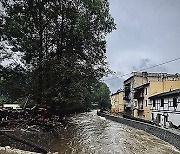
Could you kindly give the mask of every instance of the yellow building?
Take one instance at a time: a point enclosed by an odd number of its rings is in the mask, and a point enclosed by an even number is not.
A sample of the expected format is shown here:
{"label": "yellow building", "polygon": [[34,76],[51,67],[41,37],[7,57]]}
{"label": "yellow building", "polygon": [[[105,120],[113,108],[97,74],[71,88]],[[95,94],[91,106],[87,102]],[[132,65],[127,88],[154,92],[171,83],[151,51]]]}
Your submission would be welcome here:
{"label": "yellow building", "polygon": [[[134,100],[134,88],[148,83],[151,82],[160,81],[158,82],[167,81],[180,81],[180,74],[176,73],[177,74],[160,73],[142,72],[133,72],[131,77],[130,77],[124,81],[124,113],[127,115],[135,116],[134,114],[135,104],[137,103],[136,100],[135,98]],[[162,91],[161,89],[160,91]]]}
{"label": "yellow building", "polygon": [[111,95],[111,106],[112,104],[111,108],[111,112],[117,113],[122,112],[124,111],[123,96],[123,92],[124,91],[120,90],[115,93]]}
{"label": "yellow building", "polygon": [[151,114],[150,110],[151,108],[151,104],[149,98],[149,97],[160,93],[167,92],[172,90],[179,89],[180,87],[180,81],[152,81],[150,82],[145,84],[134,88],[134,97],[135,101],[134,112],[134,117],[143,119],[147,120],[151,120]]}

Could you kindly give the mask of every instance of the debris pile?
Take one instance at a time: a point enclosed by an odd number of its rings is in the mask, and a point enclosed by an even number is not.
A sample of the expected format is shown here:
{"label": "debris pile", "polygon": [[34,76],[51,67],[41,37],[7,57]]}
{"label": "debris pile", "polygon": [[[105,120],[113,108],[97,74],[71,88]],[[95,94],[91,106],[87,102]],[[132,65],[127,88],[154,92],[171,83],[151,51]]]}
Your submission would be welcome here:
{"label": "debris pile", "polygon": [[[43,154],[41,153],[33,152],[21,150],[19,149],[12,148],[9,146],[5,146],[7,147],[0,147],[0,153],[3,154]],[[49,153],[46,154],[58,154],[58,152],[54,152],[54,153],[49,152]]]}
{"label": "debris pile", "polygon": [[0,147],[0,153],[7,154],[41,154],[41,153],[26,151],[12,148],[8,146],[4,147]]}
{"label": "debris pile", "polygon": [[32,139],[33,140],[25,139],[22,135],[22,134],[25,136],[29,134],[33,134],[36,136],[43,134],[42,136],[45,136],[45,134],[54,133],[52,134],[57,134],[59,135],[62,130],[65,126],[67,124],[65,119],[64,118],[60,118],[56,115],[51,112],[49,107],[47,106],[41,106],[37,105],[32,108],[20,109],[16,109],[6,108],[0,109],[0,134],[9,138],[17,142],[19,142],[25,145],[32,147],[35,151],[43,153],[47,153],[52,150],[48,148],[40,146],[39,143]]}
{"label": "debris pile", "polygon": [[12,109],[0,109],[0,125],[1,131],[16,131],[18,130],[30,132],[38,132],[42,131],[47,132],[60,133],[60,129],[67,123],[64,120],[59,118],[59,116],[51,114],[48,106],[34,106],[33,108],[19,109],[18,110]]}

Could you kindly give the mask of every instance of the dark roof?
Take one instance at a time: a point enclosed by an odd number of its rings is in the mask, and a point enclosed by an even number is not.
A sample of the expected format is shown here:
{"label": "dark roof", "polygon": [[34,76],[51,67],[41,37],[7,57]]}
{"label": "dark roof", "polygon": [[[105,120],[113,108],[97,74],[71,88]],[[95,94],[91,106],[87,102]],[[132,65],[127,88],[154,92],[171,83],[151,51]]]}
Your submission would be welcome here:
{"label": "dark roof", "polygon": [[148,77],[160,77],[158,76],[167,77],[176,77],[180,76],[180,74],[179,73],[173,74],[164,73],[160,72],[162,73],[153,72],[155,73],[151,72],[133,72],[131,73],[132,75],[130,77],[125,80],[124,79],[124,83],[136,76],[143,77],[143,73],[144,74]]}
{"label": "dark roof", "polygon": [[123,90],[119,90],[116,92],[111,94],[111,96],[118,94],[121,92],[125,92]]}
{"label": "dark roof", "polygon": [[180,94],[180,89],[178,89],[171,91],[162,93],[155,95],[154,95],[148,98],[151,99],[163,97],[167,97],[167,96]]}
{"label": "dark roof", "polygon": [[128,81],[129,80],[134,77],[134,75],[130,77],[125,80],[124,79],[124,83]]}

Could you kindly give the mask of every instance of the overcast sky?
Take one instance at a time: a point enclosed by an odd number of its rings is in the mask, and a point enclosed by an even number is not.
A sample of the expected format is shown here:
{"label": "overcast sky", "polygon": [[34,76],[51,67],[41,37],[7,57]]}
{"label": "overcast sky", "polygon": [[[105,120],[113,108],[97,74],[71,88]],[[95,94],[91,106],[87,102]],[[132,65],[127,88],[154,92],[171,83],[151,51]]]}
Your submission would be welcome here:
{"label": "overcast sky", "polygon": [[[127,76],[116,78],[114,77],[119,76],[136,71],[180,57],[180,0],[109,0],[110,4],[110,12],[115,21],[117,25],[117,29],[107,36],[107,60],[110,64],[110,68],[118,74],[107,78],[112,80],[104,79],[110,88],[111,92],[114,92],[123,87],[123,80],[129,77]],[[180,73],[180,60],[174,62],[151,69],[146,71],[153,72],[157,72]]]}
{"label": "overcast sky", "polygon": [[[107,36],[107,60],[109,63],[112,70],[118,73],[118,76],[152,66],[161,63],[180,57],[180,0],[109,0],[110,4],[110,13],[114,18],[117,25],[117,30]],[[180,72],[180,60],[173,62],[162,66],[147,70],[147,71],[152,72],[162,72],[175,73]],[[106,81],[112,93],[123,87],[122,81],[129,76],[124,76],[126,77],[117,78],[113,80]],[[116,77],[116,75],[112,77]]]}

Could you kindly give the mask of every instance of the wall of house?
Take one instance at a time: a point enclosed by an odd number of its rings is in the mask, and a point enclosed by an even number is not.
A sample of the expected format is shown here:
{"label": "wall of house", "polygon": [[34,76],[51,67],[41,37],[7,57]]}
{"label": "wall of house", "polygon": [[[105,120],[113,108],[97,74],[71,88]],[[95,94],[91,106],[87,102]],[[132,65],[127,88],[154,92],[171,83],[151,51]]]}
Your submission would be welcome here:
{"label": "wall of house", "polygon": [[140,76],[136,76],[135,75],[134,80],[133,88],[137,87],[143,84],[147,83],[147,79]]}
{"label": "wall of house", "polygon": [[171,90],[174,90],[180,88],[180,81],[153,81],[151,82],[150,83],[150,94],[148,95],[152,96],[160,93],[167,92]]}
{"label": "wall of house", "polygon": [[113,99],[113,96],[110,96],[111,104],[111,112],[114,112],[115,106]]}
{"label": "wall of house", "polygon": [[[132,77],[128,80],[125,82],[124,83],[125,85],[129,83],[130,83],[131,87],[130,85],[131,89],[130,87],[131,90],[130,93],[129,97],[130,95],[130,99],[129,101],[125,100],[124,99],[124,104],[126,104],[126,106],[131,107],[131,111],[132,110],[136,108],[137,102],[136,98],[135,100],[134,97],[134,93],[133,89],[138,86],[143,85],[141,84],[147,83],[147,78],[142,77],[142,76],[138,74]],[[135,110],[132,112],[132,116],[138,117],[136,116],[138,116],[138,112]]]}
{"label": "wall of house", "polygon": [[[169,127],[171,122],[172,122],[172,124],[178,127],[179,125],[180,127],[180,113],[165,113],[162,111],[158,111],[160,112],[152,112],[154,116],[154,121],[158,123],[160,126]],[[157,121],[158,117],[158,113],[160,116],[160,121]],[[167,122],[164,116],[165,114],[168,118],[168,120]]]}
{"label": "wall of house", "polygon": [[119,106],[118,101],[119,103],[118,98],[118,94],[115,94],[111,95],[111,106],[112,104],[111,108],[111,112],[116,112],[116,114],[119,110]]}
{"label": "wall of house", "polygon": [[[169,121],[171,121],[174,125],[179,126],[180,126],[180,112],[179,114],[175,113],[169,113],[168,120]],[[180,108],[180,105],[179,106]]]}
{"label": "wall of house", "polygon": [[[147,120],[151,120],[150,113],[150,108],[149,104],[150,104],[148,97],[149,99],[149,90],[150,86],[148,85],[145,86],[145,87],[141,89],[142,93],[141,91],[142,94],[140,94],[144,97],[142,98],[138,98],[137,101],[137,106],[134,111],[134,117],[143,119]],[[143,109],[141,110],[139,110],[139,109],[141,105],[143,105]],[[147,88],[147,92],[146,90]]]}
{"label": "wall of house", "polygon": [[[167,92],[171,90],[179,89],[180,87],[180,81],[174,80],[170,81],[152,82],[150,82],[150,92],[149,96],[151,96],[165,92]],[[168,103],[165,103],[164,105],[164,109],[160,108],[160,99],[157,100],[158,104],[159,103],[158,107],[157,105],[158,110],[163,110],[165,109],[166,110],[168,111],[169,110],[168,105]],[[176,120],[175,120],[177,116],[175,116],[174,120],[173,118],[174,114],[170,113],[172,114],[168,114],[170,120],[171,118],[172,120],[173,121],[178,121]],[[163,113],[157,112],[153,112],[154,115],[153,116],[157,119],[158,114],[159,114],[163,115],[164,111]],[[164,125],[164,116],[161,116],[161,120],[160,125]],[[156,109],[152,107],[152,101],[151,103],[149,99],[149,106],[150,108],[155,110]],[[153,120],[153,118],[151,112],[150,115],[150,119]],[[169,102],[166,99],[164,100],[167,102]],[[171,77],[170,79],[172,79]],[[175,122],[174,123],[175,125]]]}
{"label": "wall of house", "polygon": [[[158,91],[154,93],[158,93],[162,92],[162,89],[159,89],[157,88],[163,83],[158,83],[162,78],[161,76],[156,73],[150,73],[144,74],[141,72],[138,73],[136,73],[136,75],[132,78],[131,79],[129,82],[131,81],[132,83],[132,89],[134,88],[142,85],[152,81],[152,82],[156,82],[159,84],[155,84],[155,89],[157,89],[159,90]],[[131,103],[134,110],[133,115],[133,116],[144,119],[148,120],[152,119],[150,117],[150,106],[148,105],[146,107],[146,101],[147,99],[147,104],[151,104],[150,103],[150,101],[148,99],[149,96],[151,96],[150,92],[148,92],[148,94],[143,97],[145,97],[143,101],[143,107],[144,111],[142,111],[138,112],[135,105],[137,101],[138,100],[134,99],[134,94],[132,90],[131,93]],[[147,87],[148,89],[150,91],[149,87]]]}
{"label": "wall of house", "polygon": [[[138,110],[138,107],[134,109],[134,117],[143,119],[148,120],[152,120],[151,115],[151,110],[150,112],[151,107],[151,103],[149,99],[148,99],[150,96],[165,92],[167,92],[171,89],[172,90],[180,88],[180,81],[150,81],[150,84],[144,87],[144,89],[143,96],[144,96],[143,100],[139,100],[139,102],[142,101],[143,105],[143,110]],[[147,95],[146,92],[146,87],[147,89]],[[153,80],[153,78],[150,79]],[[140,105],[140,104],[141,103],[137,104]],[[145,105],[147,104],[147,106]],[[140,83],[140,80],[139,81]],[[147,100],[147,103],[146,102]]]}
{"label": "wall of house", "polygon": [[124,90],[127,85],[128,85],[130,89],[130,92],[128,96],[127,96],[125,92],[125,95],[127,97],[131,99],[127,99],[123,100],[124,102],[125,107],[131,107],[132,106],[133,96],[132,92],[134,81],[134,77],[131,77],[125,81],[124,82]]}
{"label": "wall of house", "polygon": [[180,81],[164,81],[163,85],[164,91],[165,92],[167,92],[171,90],[169,89],[173,90],[178,89],[180,88]]}
{"label": "wall of house", "polygon": [[134,114],[133,114],[135,118],[139,118],[138,115],[138,109],[136,107],[134,110]]}
{"label": "wall of house", "polygon": [[118,94],[119,98],[119,112],[123,112],[124,110],[123,96],[123,91],[119,92],[119,96]]}
{"label": "wall of house", "polygon": [[[176,126],[180,126],[180,97],[179,95],[177,101],[178,99],[177,108],[173,107],[173,100],[174,96],[170,96],[166,98],[164,98],[164,107],[161,107],[161,99],[159,98],[155,99],[155,105],[156,103],[155,107],[152,106],[151,108],[153,116],[152,119],[153,117],[152,121],[153,120],[158,123],[158,124],[163,126],[167,126],[167,123],[165,122],[172,122],[172,124]],[[151,104],[153,101],[154,100],[151,100]],[[160,116],[160,119],[157,117]],[[164,117],[167,116],[167,119]]]}
{"label": "wall of house", "polygon": [[123,91],[121,91],[116,93],[112,95],[111,96],[111,106],[112,104],[111,108],[111,112],[115,112],[116,113],[125,111],[124,110],[123,95]]}
{"label": "wall of house", "polygon": [[151,96],[164,92],[163,87],[163,82],[159,81],[151,81],[150,83],[149,92],[149,96]]}
{"label": "wall of house", "polygon": [[[144,119],[147,120],[151,120],[150,111],[150,107],[149,103],[150,105],[150,100],[148,99],[150,95],[150,84],[144,87],[144,98],[143,102],[144,112]],[[147,88],[147,92],[146,94],[146,90]]]}
{"label": "wall of house", "polygon": [[[124,100],[124,102],[125,106],[130,107],[132,108],[129,108],[133,111],[132,114],[133,116],[137,117],[138,115],[138,111],[136,111],[136,107],[135,105],[137,101],[138,100],[134,99],[134,94],[133,90],[134,88],[144,84],[150,82],[152,88],[149,88],[149,90],[148,97],[154,95],[164,92],[166,92],[170,90],[171,89],[176,89],[180,87],[180,76],[178,75],[163,73],[158,73],[134,72],[134,76],[131,77],[124,82],[124,85],[126,85],[129,83],[131,84],[130,99],[131,100]],[[150,105],[147,105],[149,106],[144,108],[143,116],[144,118],[144,115],[146,120],[151,119],[150,116],[151,115],[150,110],[151,106]],[[147,99],[148,104],[151,104],[150,103],[150,102],[147,97],[146,99],[145,97],[143,104]]]}
{"label": "wall of house", "polygon": [[[150,95],[149,93],[150,89],[149,91],[149,86],[148,84],[145,88],[144,86],[144,99],[142,100],[137,100],[138,105],[137,106],[137,109],[135,106],[134,111],[134,117],[140,118],[142,119],[149,120],[151,119],[150,114],[150,106],[148,104],[150,104],[149,100],[148,99],[149,95]],[[135,76],[134,78],[135,82],[134,83],[134,87],[137,87],[147,83],[150,81],[157,81],[159,80],[158,76],[154,76],[150,77],[149,76],[145,76],[141,75],[143,76]],[[143,110],[138,110],[138,106],[139,104],[140,105],[141,102],[143,105]],[[147,87],[147,93],[146,95],[145,91]],[[147,106],[146,105],[146,100],[147,102]],[[135,98],[134,101],[136,101]],[[139,101],[140,103],[138,103]]]}

